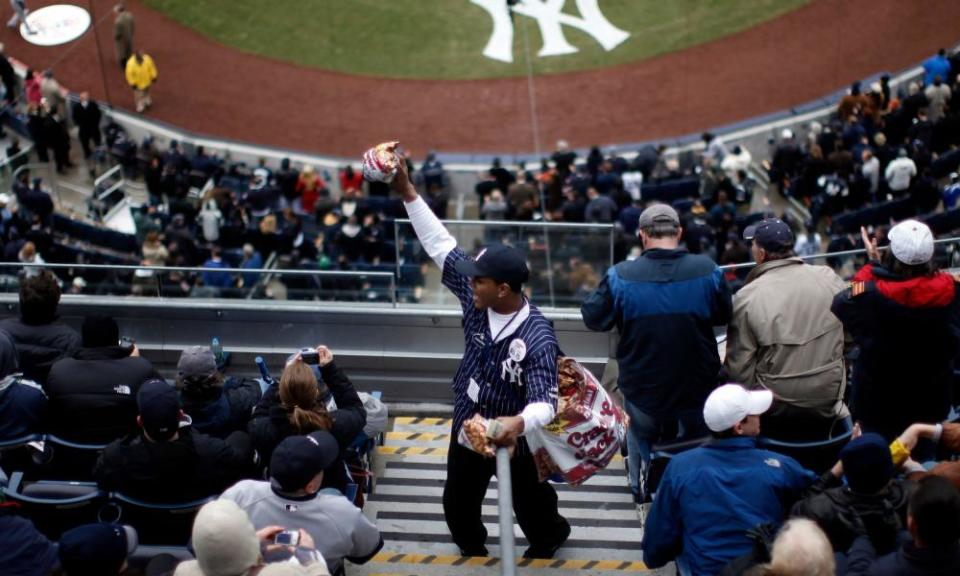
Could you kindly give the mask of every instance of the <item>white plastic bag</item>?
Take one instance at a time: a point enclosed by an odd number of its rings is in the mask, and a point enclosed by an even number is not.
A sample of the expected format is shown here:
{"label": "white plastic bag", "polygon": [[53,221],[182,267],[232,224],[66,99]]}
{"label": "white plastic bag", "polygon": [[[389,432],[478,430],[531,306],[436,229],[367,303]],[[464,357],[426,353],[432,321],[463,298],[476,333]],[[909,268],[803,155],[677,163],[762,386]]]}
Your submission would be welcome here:
{"label": "white plastic bag", "polygon": [[366,423],[362,431],[371,439],[379,434],[386,431],[388,423],[388,409],[386,405],[378,399],[367,393],[363,392],[357,392],[360,398],[366,411]]}
{"label": "white plastic bag", "polygon": [[572,358],[560,357],[558,361],[558,406],[556,418],[544,427],[528,431],[525,436],[533,454],[540,480],[551,479],[579,486],[598,471],[606,467],[625,441],[627,418],[592,374]]}

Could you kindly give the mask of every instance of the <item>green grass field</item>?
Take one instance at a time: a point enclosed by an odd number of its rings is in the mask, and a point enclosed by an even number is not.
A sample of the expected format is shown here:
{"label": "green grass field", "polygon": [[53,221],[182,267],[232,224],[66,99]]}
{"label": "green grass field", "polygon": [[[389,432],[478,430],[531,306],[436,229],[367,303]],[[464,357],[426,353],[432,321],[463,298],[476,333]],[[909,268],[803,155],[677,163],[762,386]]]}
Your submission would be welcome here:
{"label": "green grass field", "polygon": [[[513,64],[487,59],[482,54],[493,25],[486,11],[466,0],[144,0],[147,4],[216,41],[248,52],[309,66],[355,74],[401,78],[472,79],[517,76],[526,73],[522,25],[527,29],[534,73],[547,74],[597,68],[645,59],[730,35],[798,8],[810,0],[601,0],[600,9],[613,25],[632,34],[629,39],[608,53],[590,35],[565,26],[566,38],[581,51],[575,54],[537,58],[542,41],[535,19],[515,14],[516,29]],[[565,12],[577,16],[575,1],[566,0]]]}

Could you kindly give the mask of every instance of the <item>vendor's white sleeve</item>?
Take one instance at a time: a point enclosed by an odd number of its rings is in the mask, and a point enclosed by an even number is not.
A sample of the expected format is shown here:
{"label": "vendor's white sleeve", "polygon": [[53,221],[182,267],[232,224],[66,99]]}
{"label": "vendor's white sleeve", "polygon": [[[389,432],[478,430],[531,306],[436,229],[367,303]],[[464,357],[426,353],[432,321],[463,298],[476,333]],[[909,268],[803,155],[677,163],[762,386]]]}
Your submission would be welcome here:
{"label": "vendor's white sleeve", "polygon": [[417,236],[427,253],[441,269],[447,256],[457,245],[456,239],[452,237],[424,200],[418,196],[416,200],[404,204],[409,218]]}
{"label": "vendor's white sleeve", "polygon": [[545,426],[555,418],[555,409],[553,405],[545,402],[536,402],[526,405],[520,415],[524,421],[524,435],[531,430]]}

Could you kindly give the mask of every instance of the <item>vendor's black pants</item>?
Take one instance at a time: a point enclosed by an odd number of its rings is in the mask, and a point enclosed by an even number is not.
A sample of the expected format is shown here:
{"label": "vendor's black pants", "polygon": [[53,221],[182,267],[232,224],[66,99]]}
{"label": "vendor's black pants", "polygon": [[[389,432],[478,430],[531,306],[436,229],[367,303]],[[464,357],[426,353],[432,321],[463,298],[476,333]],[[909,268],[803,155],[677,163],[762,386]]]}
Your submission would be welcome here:
{"label": "vendor's black pants", "polygon": [[[496,472],[496,459],[484,457],[460,445],[456,439],[456,435],[452,435],[447,464],[447,477],[444,488],[443,503],[445,518],[454,541],[462,550],[469,553],[480,550],[485,544],[488,533],[481,520],[481,507],[490,479]],[[511,460],[511,470],[513,506],[517,521],[531,546],[542,548],[549,548],[559,543],[569,534],[569,524],[559,513],[556,492],[548,482],[539,483],[537,471],[531,454],[513,456]]]}

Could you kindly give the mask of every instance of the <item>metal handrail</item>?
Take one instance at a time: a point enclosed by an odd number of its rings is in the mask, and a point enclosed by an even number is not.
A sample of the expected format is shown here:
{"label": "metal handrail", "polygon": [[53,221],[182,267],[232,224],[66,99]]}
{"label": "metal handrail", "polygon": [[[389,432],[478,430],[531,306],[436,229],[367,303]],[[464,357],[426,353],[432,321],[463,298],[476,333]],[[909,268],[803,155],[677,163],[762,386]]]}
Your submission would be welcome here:
{"label": "metal handrail", "polygon": [[154,272],[171,272],[176,271],[197,273],[212,272],[216,273],[259,274],[271,274],[322,277],[330,277],[353,278],[368,277],[383,278],[389,280],[389,290],[391,297],[391,303],[394,308],[398,306],[397,295],[397,280],[394,273],[382,271],[300,270],[294,270],[227,268],[183,267],[163,266],[125,265],[83,264],[39,263],[12,262],[10,263],[0,263],[0,269],[7,268],[72,269],[117,270],[135,271],[142,270]]}
{"label": "metal handrail", "polygon": [[[607,230],[615,228],[615,224],[593,223],[581,223],[561,222],[539,221],[504,221],[482,220],[442,220],[442,225],[447,226],[471,225],[507,227],[522,229],[523,228],[561,228]],[[411,224],[411,220],[402,218],[394,220],[398,224]]]}
{"label": "metal handrail", "polygon": [[120,179],[114,184],[99,194],[98,193],[97,200],[102,200],[107,197],[115,191],[123,187],[125,183],[125,178],[123,177],[122,166],[118,164],[94,180],[94,191],[96,191],[102,183],[110,180],[115,173],[120,173]]}
{"label": "metal handrail", "polygon": [[85,264],[6,262],[0,264],[0,268],[11,267],[66,269],[127,270],[129,271],[144,270],[165,272],[174,271],[203,273],[208,272],[241,273],[278,273],[284,275],[359,277],[360,276],[393,277],[393,272],[377,271],[305,270],[289,269],[277,269],[215,268],[133,265]]}
{"label": "metal handrail", "polygon": [[[856,255],[865,254],[867,250],[864,248],[810,255],[796,256],[805,261]],[[732,270],[755,267],[757,262],[746,262],[748,263],[731,264],[719,266],[720,270]],[[934,240],[934,244],[939,245],[956,243],[960,243],[960,237],[951,237]],[[878,248],[879,251],[884,251],[888,249],[888,246],[883,246]]]}
{"label": "metal handrail", "polygon": [[498,490],[499,536],[501,564],[501,575],[506,576],[515,576],[515,539],[513,529],[512,483],[509,452],[506,448],[501,447],[496,449],[496,462]]}

